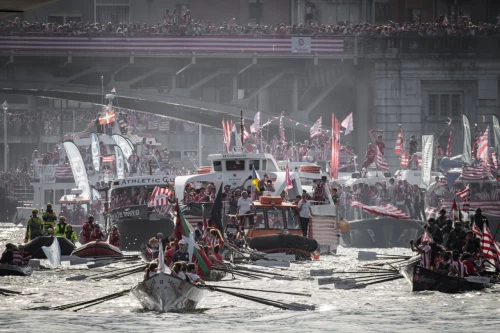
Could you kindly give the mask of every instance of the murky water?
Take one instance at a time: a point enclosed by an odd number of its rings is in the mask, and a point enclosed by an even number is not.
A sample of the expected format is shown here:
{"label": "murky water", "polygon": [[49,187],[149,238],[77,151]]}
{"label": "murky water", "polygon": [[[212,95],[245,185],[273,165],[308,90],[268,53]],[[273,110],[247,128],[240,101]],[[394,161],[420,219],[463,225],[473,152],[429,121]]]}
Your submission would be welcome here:
{"label": "murky water", "polygon": [[[500,332],[500,287],[495,287],[484,291],[453,295],[431,292],[411,293],[406,281],[402,279],[357,290],[336,290],[332,285],[318,286],[317,281],[308,279],[290,281],[273,279],[251,280],[244,278],[218,283],[224,285],[263,289],[312,293],[312,297],[244,292],[256,296],[288,302],[296,302],[316,305],[316,311],[297,312],[281,310],[211,291],[198,306],[206,311],[187,314],[162,314],[144,311],[132,296],[126,296],[76,312],[69,311],[26,311],[27,308],[44,305],[55,306],[98,297],[132,287],[142,279],[142,274],[131,275],[118,280],[104,281],[65,281],[66,277],[79,274],[93,274],[99,270],[85,270],[80,266],[68,266],[60,269],[35,271],[31,277],[0,277],[0,288],[22,291],[34,295],[14,296],[8,297],[0,295],[0,332],[100,332],[104,331],[125,332],[167,331],[188,332],[361,332],[424,332],[428,330],[440,332]],[[338,256],[325,256],[318,261],[294,264],[287,271],[279,270],[278,273],[307,277],[311,268],[334,268],[338,270],[352,270],[361,263],[357,261],[357,249],[340,248]],[[0,245],[2,249],[7,241],[22,242],[23,230],[10,224],[0,224]],[[407,254],[409,250],[399,249],[375,251],[396,254]],[[125,264],[117,264],[100,270],[109,271]]]}

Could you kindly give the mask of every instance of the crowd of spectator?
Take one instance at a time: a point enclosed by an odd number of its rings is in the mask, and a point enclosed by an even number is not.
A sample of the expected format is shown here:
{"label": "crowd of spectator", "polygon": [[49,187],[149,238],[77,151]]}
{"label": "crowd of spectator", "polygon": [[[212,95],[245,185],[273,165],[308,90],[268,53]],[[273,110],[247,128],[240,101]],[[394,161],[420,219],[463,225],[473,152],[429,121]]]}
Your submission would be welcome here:
{"label": "crowd of spectator", "polygon": [[449,18],[445,16],[439,16],[432,22],[404,22],[400,23],[389,21],[385,24],[352,23],[347,20],[340,24],[319,23],[316,19],[316,9],[312,6],[306,8],[306,23],[290,25],[282,23],[268,24],[253,24],[239,25],[234,18],[220,24],[207,21],[195,21],[189,9],[180,14],[175,10],[166,10],[162,18],[163,22],[154,24],[148,23],[99,23],[71,21],[64,24],[48,22],[42,22],[36,18],[33,22],[23,21],[19,18],[5,22],[0,22],[0,33],[41,33],[73,35],[114,34],[158,34],[195,36],[204,35],[309,35],[317,36],[346,35],[395,37],[400,35],[429,36],[481,36],[498,35],[500,31],[500,14],[497,18],[497,24],[487,23],[473,24],[469,17],[459,16],[455,18]]}

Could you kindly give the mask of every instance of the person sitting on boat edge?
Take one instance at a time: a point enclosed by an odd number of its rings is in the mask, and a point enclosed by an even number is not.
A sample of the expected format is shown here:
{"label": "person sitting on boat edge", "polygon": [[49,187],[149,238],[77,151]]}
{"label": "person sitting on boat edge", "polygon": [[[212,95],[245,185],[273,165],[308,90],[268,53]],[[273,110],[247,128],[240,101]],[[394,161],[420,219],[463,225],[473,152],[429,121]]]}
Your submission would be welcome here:
{"label": "person sitting on boat edge", "polygon": [[465,243],[462,249],[464,253],[466,252],[470,254],[478,253],[480,249],[480,239],[475,237],[472,231],[467,231],[466,234]]}
{"label": "person sitting on boat edge", "polygon": [[47,203],[46,210],[42,215],[42,218],[44,222],[44,230],[45,232],[50,228],[54,229],[56,225],[57,219],[57,214],[53,211],[51,203]]}
{"label": "person sitting on boat edge", "polygon": [[121,237],[118,229],[116,225],[113,225],[112,228],[111,232],[109,235],[108,242],[109,244],[118,248],[120,248],[120,241]]}
{"label": "person sitting on boat edge", "polygon": [[90,241],[103,241],[105,240],[105,236],[102,231],[99,225],[100,224],[94,224],[94,227],[90,237]]}
{"label": "person sitting on boat edge", "polygon": [[461,262],[465,265],[466,269],[466,276],[478,275],[476,271],[476,267],[473,261],[474,258],[473,257],[470,253],[464,252],[461,257]]}
{"label": "person sitting on boat edge", "polygon": [[451,262],[451,256],[449,252],[444,252],[443,255],[442,260],[438,262],[438,263],[436,266],[436,271],[439,273],[446,275],[448,275],[450,270]]}
{"label": "person sitting on boat edge", "polygon": [[148,242],[147,247],[146,245],[146,250],[148,253],[148,257],[152,258],[150,259],[153,260],[154,260],[158,258],[158,253],[159,243],[157,238],[156,237],[152,237]]}
{"label": "person sitting on boat edge", "polygon": [[183,239],[182,239],[178,242],[179,248],[173,255],[172,261],[174,264],[181,261],[188,262],[190,261],[189,254],[186,250],[187,248],[186,241]]}
{"label": "person sitting on boat edge", "polygon": [[5,264],[14,265],[14,256],[13,252],[15,247],[15,245],[11,243],[7,243],[5,247],[5,249],[1,256],[0,260],[0,264]]}
{"label": "person sitting on boat edge", "polygon": [[25,253],[24,249],[24,245],[18,245],[17,248],[15,247],[13,252],[14,254],[14,264],[18,265],[23,266],[28,264],[30,259],[32,259],[32,256],[27,253]]}
{"label": "person sitting on boat edge", "polygon": [[37,237],[42,236],[43,232],[43,220],[39,217],[37,216],[38,212],[36,209],[32,211],[32,215],[28,221],[27,224],[26,232],[24,242],[26,243],[36,238]]}
{"label": "person sitting on boat edge", "polygon": [[54,232],[56,237],[57,236],[64,237],[65,235],[67,225],[66,220],[67,219],[63,216],[59,216],[59,221],[55,227]]}
{"label": "person sitting on boat edge", "polygon": [[467,270],[465,264],[459,260],[460,256],[458,252],[454,251],[452,254],[452,261],[450,267],[450,271],[449,275],[452,276],[457,276],[462,278],[466,276],[467,276]]}
{"label": "person sitting on boat edge", "polygon": [[151,277],[155,275],[158,267],[158,263],[157,260],[152,260],[148,265],[145,271],[144,278],[144,280],[146,280]]}
{"label": "person sitting on boat edge", "polygon": [[205,284],[205,283],[197,273],[196,275],[196,265],[193,263],[188,263],[186,269],[186,274],[192,283],[197,284]]}
{"label": "person sitting on boat edge", "polygon": [[94,228],[94,219],[93,215],[89,215],[88,218],[88,220],[84,222],[82,229],[82,232],[83,244],[86,244],[90,242],[91,240],[91,235]]}
{"label": "person sitting on boat edge", "polygon": [[180,261],[175,263],[174,264],[172,268],[172,272],[181,279],[184,280],[188,279],[182,270],[183,263],[185,266],[185,263]]}
{"label": "person sitting on boat edge", "polygon": [[64,237],[70,241],[74,244],[78,241],[78,238],[76,233],[73,229],[72,225],[68,224],[65,231]]}

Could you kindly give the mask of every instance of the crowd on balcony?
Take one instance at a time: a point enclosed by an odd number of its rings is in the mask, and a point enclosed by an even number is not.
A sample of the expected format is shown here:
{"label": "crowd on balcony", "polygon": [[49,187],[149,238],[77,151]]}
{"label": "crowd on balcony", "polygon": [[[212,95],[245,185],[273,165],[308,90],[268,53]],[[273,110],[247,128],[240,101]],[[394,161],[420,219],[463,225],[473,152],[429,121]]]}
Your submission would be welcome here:
{"label": "crowd on balcony", "polygon": [[378,36],[387,37],[403,35],[418,36],[486,36],[500,34],[500,14],[497,18],[497,24],[484,23],[473,24],[469,18],[463,17],[452,19],[445,16],[439,16],[432,22],[404,22],[400,23],[389,21],[385,24],[378,25],[367,23],[352,23],[346,20],[341,24],[320,23],[315,18],[316,14],[314,10],[307,16],[306,24],[290,25],[282,23],[268,24],[253,24],[239,25],[234,18],[222,23],[217,23],[206,21],[196,21],[189,10],[179,14],[176,10],[166,10],[162,17],[162,23],[99,23],[71,21],[64,24],[41,22],[36,17],[33,22],[23,21],[19,18],[0,23],[0,33],[53,33],[69,35],[114,34],[158,34],[195,36],[204,35],[305,35],[322,36],[339,35]]}

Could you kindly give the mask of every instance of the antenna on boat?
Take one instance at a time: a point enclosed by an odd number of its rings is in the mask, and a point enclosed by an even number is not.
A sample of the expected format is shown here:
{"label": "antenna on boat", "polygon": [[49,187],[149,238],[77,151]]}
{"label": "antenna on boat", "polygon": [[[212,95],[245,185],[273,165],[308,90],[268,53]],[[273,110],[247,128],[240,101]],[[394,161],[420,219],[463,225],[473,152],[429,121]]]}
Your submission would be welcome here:
{"label": "antenna on boat", "polygon": [[243,147],[244,137],[244,127],[243,116],[243,112],[244,111],[240,110],[240,137],[242,145]]}

